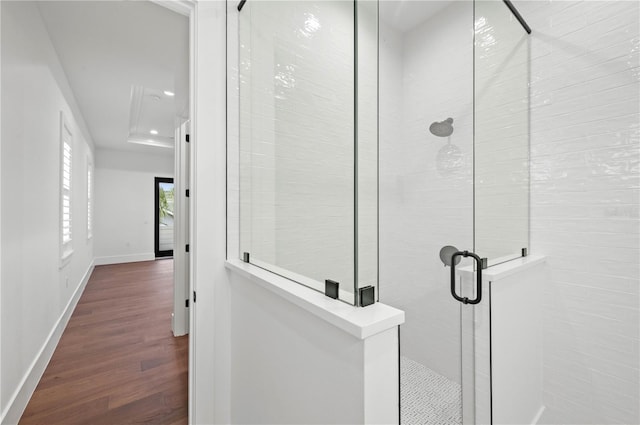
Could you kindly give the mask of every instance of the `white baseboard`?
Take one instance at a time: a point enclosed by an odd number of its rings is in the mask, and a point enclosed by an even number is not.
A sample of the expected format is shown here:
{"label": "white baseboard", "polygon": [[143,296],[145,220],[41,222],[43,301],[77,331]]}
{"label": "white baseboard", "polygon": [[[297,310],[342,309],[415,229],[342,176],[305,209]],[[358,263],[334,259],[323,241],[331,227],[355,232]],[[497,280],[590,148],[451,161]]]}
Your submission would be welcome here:
{"label": "white baseboard", "polygon": [[21,417],[46,368],[56,348],[64,330],[79,300],[94,269],[94,262],[91,262],[79,285],[52,329],[40,350],[28,369],[15,392],[10,399],[7,407],[0,417],[0,424],[4,425],[17,424]]}
{"label": "white baseboard", "polygon": [[155,260],[155,253],[143,253],[139,254],[134,254],[114,256],[95,257],[95,265],[104,265],[124,263],[134,262],[149,261]]}
{"label": "white baseboard", "polygon": [[537,413],[532,422],[532,425],[537,425],[540,421],[546,409],[546,406],[542,405],[539,409]]}

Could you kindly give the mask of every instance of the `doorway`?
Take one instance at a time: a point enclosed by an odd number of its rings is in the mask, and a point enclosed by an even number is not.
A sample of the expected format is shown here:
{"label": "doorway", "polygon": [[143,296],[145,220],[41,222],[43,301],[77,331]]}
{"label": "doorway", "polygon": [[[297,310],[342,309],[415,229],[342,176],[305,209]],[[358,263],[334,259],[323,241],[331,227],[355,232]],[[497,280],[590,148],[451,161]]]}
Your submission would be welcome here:
{"label": "doorway", "polygon": [[156,258],[163,257],[173,257],[174,241],[175,199],[174,181],[173,178],[159,177],[155,177],[154,182],[154,249]]}

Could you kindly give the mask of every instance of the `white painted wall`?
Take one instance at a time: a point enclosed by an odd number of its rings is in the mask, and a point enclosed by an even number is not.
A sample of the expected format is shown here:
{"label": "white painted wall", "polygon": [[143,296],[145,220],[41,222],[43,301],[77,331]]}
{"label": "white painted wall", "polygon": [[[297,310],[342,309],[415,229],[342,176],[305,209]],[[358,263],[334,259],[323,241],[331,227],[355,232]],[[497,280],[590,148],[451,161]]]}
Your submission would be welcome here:
{"label": "white painted wall", "polygon": [[[444,267],[439,258],[439,249],[447,244],[462,249],[473,250],[473,196],[472,175],[473,141],[472,134],[473,114],[473,36],[470,26],[473,20],[473,2],[452,2],[432,18],[405,33],[400,33],[385,23],[392,17],[381,17],[380,45],[380,301],[406,311],[406,322],[401,328],[402,354],[455,381],[460,381],[460,305],[449,294],[449,269]],[[449,142],[458,148],[462,155],[459,167],[449,169],[439,152],[447,147],[448,139],[437,137],[429,132],[430,123],[454,117],[454,131]]]}
{"label": "white painted wall", "polygon": [[96,264],[105,264],[151,260],[155,258],[154,247],[154,177],[173,177],[174,162],[173,154],[142,154],[111,150],[98,149],[96,153],[95,174],[95,248]]}
{"label": "white painted wall", "polygon": [[[93,263],[93,239],[87,239],[87,188],[86,184],[87,158],[92,156],[93,144],[35,4],[30,2],[2,2],[2,52],[2,67],[1,192],[2,218],[1,331],[2,337],[0,403],[3,424],[17,422],[51,355],[92,269]],[[70,124],[73,136],[73,225],[73,253],[69,263],[59,269],[59,212],[60,114],[62,110]]]}
{"label": "white painted wall", "polygon": [[240,277],[231,274],[233,288],[231,310],[232,338],[232,423],[242,424],[275,423],[315,423],[322,424],[345,423],[355,424],[364,422],[362,382],[364,378],[362,359],[363,342],[328,323],[315,317],[308,312]]}
{"label": "white painted wall", "polygon": [[544,382],[547,411],[542,423],[640,423],[640,214],[639,209],[640,95],[638,39],[640,6],[638,2],[578,1],[515,2],[532,27],[531,76],[532,105],[531,114],[532,187],[531,194],[531,252],[546,254],[551,273],[551,284],[545,296],[544,323]]}

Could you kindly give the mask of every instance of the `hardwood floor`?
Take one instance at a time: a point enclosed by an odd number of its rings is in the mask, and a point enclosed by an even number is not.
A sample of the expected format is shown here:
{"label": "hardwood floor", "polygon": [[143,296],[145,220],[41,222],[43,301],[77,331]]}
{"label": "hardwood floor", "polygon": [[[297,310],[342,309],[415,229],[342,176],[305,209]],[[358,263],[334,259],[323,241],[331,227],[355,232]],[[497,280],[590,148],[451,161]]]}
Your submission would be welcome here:
{"label": "hardwood floor", "polygon": [[22,417],[20,424],[88,424],[92,425],[144,423],[161,424],[187,424],[188,336],[174,338],[171,331],[171,316],[173,300],[173,259],[103,266],[96,267],[45,372]]}

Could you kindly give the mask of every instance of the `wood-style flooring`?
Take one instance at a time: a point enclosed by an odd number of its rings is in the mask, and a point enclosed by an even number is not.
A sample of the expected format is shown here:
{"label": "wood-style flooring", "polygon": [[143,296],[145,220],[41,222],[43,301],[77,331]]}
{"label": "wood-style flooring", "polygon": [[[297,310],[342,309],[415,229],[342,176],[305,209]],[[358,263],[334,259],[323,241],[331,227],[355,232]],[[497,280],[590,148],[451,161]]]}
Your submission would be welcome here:
{"label": "wood-style flooring", "polygon": [[157,424],[187,424],[188,336],[174,338],[171,331],[171,317],[173,298],[173,259],[102,266],[96,267],[49,364],[21,419],[20,424],[87,424],[91,425],[144,423]]}

